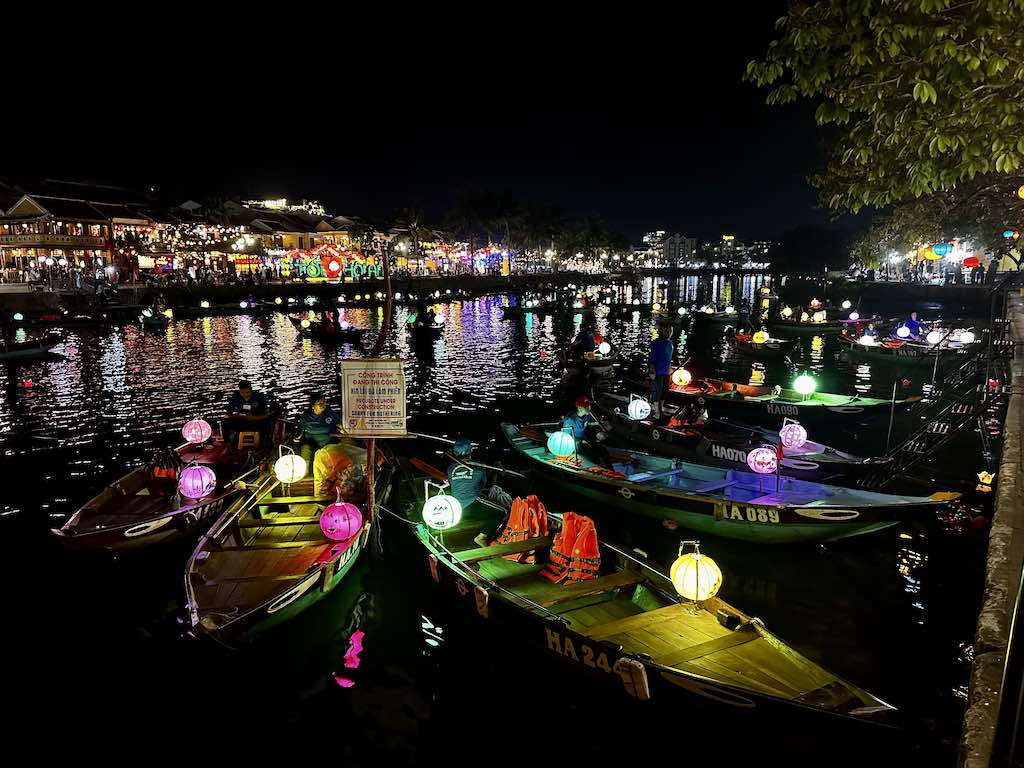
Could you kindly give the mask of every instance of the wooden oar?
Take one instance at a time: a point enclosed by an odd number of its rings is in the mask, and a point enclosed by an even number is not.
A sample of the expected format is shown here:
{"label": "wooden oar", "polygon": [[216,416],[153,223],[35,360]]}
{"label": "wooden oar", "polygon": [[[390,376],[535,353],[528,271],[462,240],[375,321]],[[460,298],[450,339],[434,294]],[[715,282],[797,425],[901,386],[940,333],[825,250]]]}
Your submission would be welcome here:
{"label": "wooden oar", "polygon": [[450,452],[445,452],[446,457],[463,466],[470,467],[476,467],[506,474],[525,479],[528,479],[527,476],[519,472],[501,467],[494,466],[474,461],[464,461]]}
{"label": "wooden oar", "polygon": [[430,476],[435,480],[439,482],[448,483],[448,474],[440,470],[424,461],[414,457],[409,460],[412,466],[421,472]]}

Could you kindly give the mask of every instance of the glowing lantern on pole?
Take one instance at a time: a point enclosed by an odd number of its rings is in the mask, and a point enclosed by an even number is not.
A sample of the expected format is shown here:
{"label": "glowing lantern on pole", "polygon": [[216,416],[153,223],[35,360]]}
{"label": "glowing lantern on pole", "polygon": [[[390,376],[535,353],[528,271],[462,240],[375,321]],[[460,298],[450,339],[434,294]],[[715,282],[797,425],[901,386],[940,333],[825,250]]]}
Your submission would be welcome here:
{"label": "glowing lantern on pole", "polygon": [[274,464],[274,472],[277,479],[282,483],[287,485],[298,481],[305,477],[307,468],[306,461],[300,456],[292,453],[280,456]]}
{"label": "glowing lantern on pole", "polygon": [[363,519],[360,509],[354,504],[339,500],[325,508],[320,516],[320,527],[323,533],[330,541],[345,541],[354,537],[362,529]]}
{"label": "glowing lantern on pole", "polygon": [[806,396],[812,394],[816,389],[816,383],[813,377],[807,374],[803,374],[798,376],[793,383],[793,389],[800,394]]}
{"label": "glowing lantern on pole", "polygon": [[798,422],[788,420],[779,431],[781,442],[787,448],[794,449],[799,449],[806,443],[808,435],[806,429]]}
{"label": "glowing lantern on pole", "polygon": [[576,449],[576,445],[573,436],[568,432],[562,430],[551,433],[547,441],[547,448],[549,452],[558,457],[566,457],[575,453]]}
{"label": "glowing lantern on pole", "polygon": [[851,308],[852,304],[853,303],[849,300],[844,300],[841,305],[844,310],[849,309]]}
{"label": "glowing lantern on pole", "polygon": [[598,351],[603,355],[608,355],[611,351],[611,347],[610,342],[604,341],[599,344]]}
{"label": "glowing lantern on pole", "polygon": [[442,531],[453,527],[460,522],[462,514],[462,507],[457,498],[442,493],[435,496],[427,498],[422,509],[422,517],[425,524],[432,529]]}
{"label": "glowing lantern on pole", "polygon": [[670,568],[670,578],[677,592],[686,599],[698,602],[706,600],[716,595],[722,584],[722,573],[714,560],[700,553],[698,542],[686,542],[694,544],[695,552],[683,554],[684,543],[680,545],[679,556]]}
{"label": "glowing lantern on pole", "polygon": [[212,436],[212,427],[208,422],[202,419],[195,419],[186,422],[182,429],[181,433],[184,439],[190,443],[195,444],[202,444]]}
{"label": "glowing lantern on pole", "polygon": [[651,405],[645,398],[635,397],[631,399],[627,408],[627,413],[630,419],[638,421],[647,418],[651,412]]}
{"label": "glowing lantern on pole", "polygon": [[849,314],[849,319],[852,321],[856,321],[860,319],[859,313],[855,311]]}
{"label": "glowing lantern on pole", "polygon": [[184,469],[181,473],[178,485],[181,495],[191,499],[199,499],[211,493],[216,487],[216,476],[213,470],[206,466],[195,464]]}
{"label": "glowing lantern on pole", "polygon": [[942,243],[938,243],[932,246],[932,250],[937,256],[942,257],[947,255],[952,252],[953,246],[949,243],[944,242]]}
{"label": "glowing lantern on pole", "polygon": [[20,322],[24,320],[24,317],[22,313],[18,312],[14,313],[13,318],[16,322]]}
{"label": "glowing lantern on pole", "polygon": [[759,474],[769,474],[774,473],[777,469],[778,464],[776,450],[770,447],[758,447],[749,452],[747,458],[747,463],[751,470]]}
{"label": "glowing lantern on pole", "polygon": [[944,337],[944,333],[940,330],[932,330],[927,334],[926,339],[927,342],[932,345],[938,344]]}
{"label": "glowing lantern on pole", "polygon": [[684,368],[679,368],[672,374],[672,380],[673,384],[683,387],[688,386],[692,380],[692,376],[688,370]]}
{"label": "glowing lantern on pole", "polygon": [[904,339],[908,338],[911,334],[909,327],[902,325],[897,329],[896,334],[899,338]]}
{"label": "glowing lantern on pole", "polygon": [[756,344],[764,344],[769,340],[769,336],[767,332],[763,330],[760,330],[753,334],[752,341]]}

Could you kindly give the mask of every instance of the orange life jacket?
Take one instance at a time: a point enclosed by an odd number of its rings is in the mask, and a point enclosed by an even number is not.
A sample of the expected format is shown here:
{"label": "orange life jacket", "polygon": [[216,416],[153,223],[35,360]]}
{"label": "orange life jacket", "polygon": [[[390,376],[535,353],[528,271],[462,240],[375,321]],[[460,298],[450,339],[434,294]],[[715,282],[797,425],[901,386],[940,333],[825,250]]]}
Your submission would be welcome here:
{"label": "orange life jacket", "polygon": [[[508,521],[498,538],[492,542],[491,546],[525,541],[532,538],[546,536],[548,532],[547,514],[543,504],[536,495],[530,495],[525,501],[518,497],[514,499]],[[505,558],[520,563],[536,563],[535,549],[527,552],[506,555]]]}
{"label": "orange life jacket", "polygon": [[567,511],[563,517],[563,526],[555,538],[549,554],[549,561],[541,573],[543,577],[555,583],[564,581],[568,583],[577,582],[596,577],[600,566],[600,557],[595,526],[590,518]]}

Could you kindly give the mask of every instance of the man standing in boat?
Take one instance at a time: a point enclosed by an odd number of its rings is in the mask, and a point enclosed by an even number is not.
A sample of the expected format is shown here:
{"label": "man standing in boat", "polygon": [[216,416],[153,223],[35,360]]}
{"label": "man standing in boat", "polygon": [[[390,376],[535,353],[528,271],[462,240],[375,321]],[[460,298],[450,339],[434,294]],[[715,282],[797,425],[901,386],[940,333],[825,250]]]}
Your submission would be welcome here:
{"label": "man standing in boat", "polygon": [[[243,379],[238,382],[238,390],[229,397],[227,408],[227,416],[226,420],[228,443],[235,446],[239,432],[244,431],[258,431],[267,435],[266,425],[269,411],[267,400],[264,395],[257,391],[253,390],[252,385],[248,380]],[[255,426],[248,422],[264,422]]]}
{"label": "man standing in boat", "polygon": [[651,391],[652,419],[661,419],[663,414],[665,394],[668,387],[669,374],[674,352],[674,346],[671,340],[672,326],[663,322],[658,325],[658,338],[652,342],[649,358],[649,378],[651,382]]}

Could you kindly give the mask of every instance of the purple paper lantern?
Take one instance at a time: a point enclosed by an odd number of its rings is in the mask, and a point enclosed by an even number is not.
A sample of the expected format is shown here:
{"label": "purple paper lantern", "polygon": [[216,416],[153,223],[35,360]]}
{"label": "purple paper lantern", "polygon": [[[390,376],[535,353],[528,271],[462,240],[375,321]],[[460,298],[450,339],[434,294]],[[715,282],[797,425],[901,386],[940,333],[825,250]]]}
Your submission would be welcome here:
{"label": "purple paper lantern", "polygon": [[747,462],[749,467],[755,472],[761,474],[767,474],[774,473],[777,468],[777,459],[776,452],[773,448],[765,447],[760,447],[752,450],[748,453]]}
{"label": "purple paper lantern", "polygon": [[178,485],[179,490],[182,495],[191,499],[199,499],[211,493],[216,487],[217,480],[214,471],[205,465],[193,465],[184,469],[181,473]]}
{"label": "purple paper lantern", "polygon": [[351,539],[361,530],[363,523],[362,515],[358,507],[352,503],[339,501],[326,507],[320,515],[320,526],[323,533],[327,538],[333,541],[345,541]]}
{"label": "purple paper lantern", "polygon": [[211,425],[203,419],[195,419],[189,421],[183,426],[181,434],[186,441],[192,444],[199,444],[203,443],[211,437],[212,433]]}
{"label": "purple paper lantern", "polygon": [[791,422],[784,425],[779,432],[782,443],[784,447],[792,449],[799,449],[806,443],[808,435],[806,429],[797,422]]}

